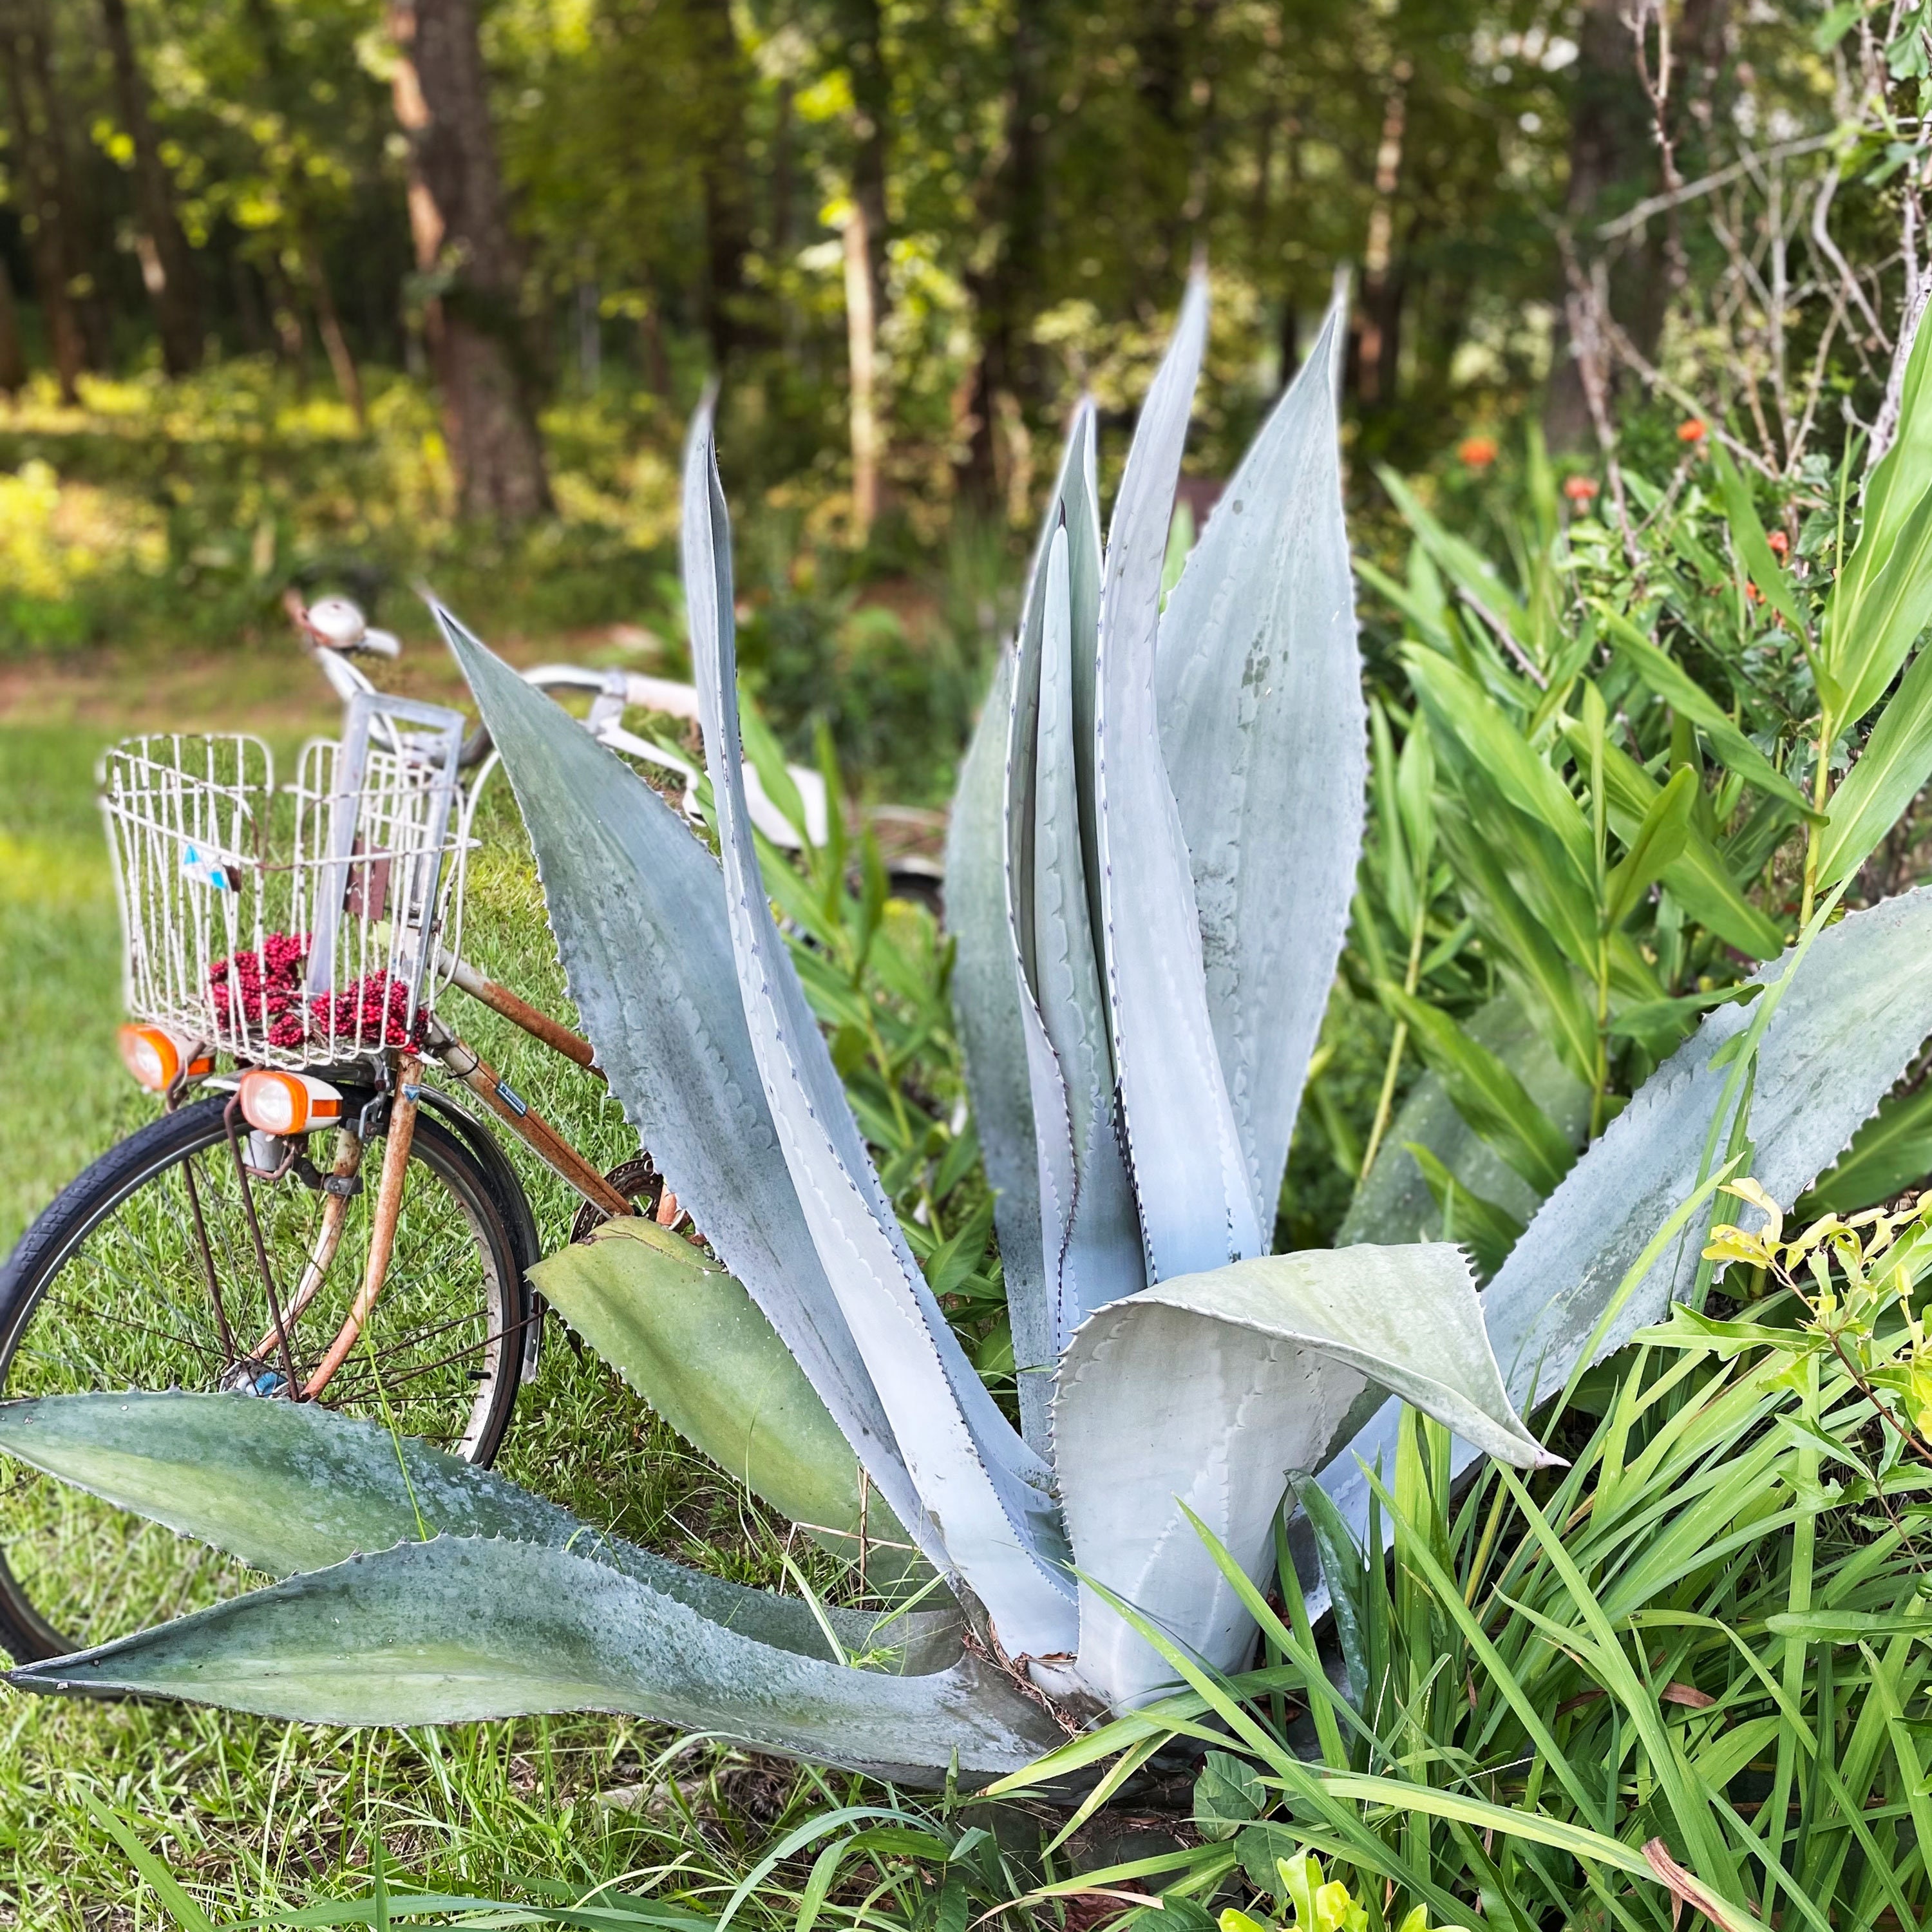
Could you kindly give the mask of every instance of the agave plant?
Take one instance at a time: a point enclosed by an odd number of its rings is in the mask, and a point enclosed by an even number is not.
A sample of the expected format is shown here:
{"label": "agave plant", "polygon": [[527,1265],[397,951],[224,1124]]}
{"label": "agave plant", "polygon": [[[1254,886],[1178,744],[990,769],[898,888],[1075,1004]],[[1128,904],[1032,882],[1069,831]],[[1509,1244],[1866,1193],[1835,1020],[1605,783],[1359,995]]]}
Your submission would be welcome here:
{"label": "agave plant", "polygon": [[410,1724],[583,1707],[628,1712],[919,1783],[1013,1770],[1096,1712],[1134,1705],[1170,1677],[1148,1629],[1223,1670],[1241,1664],[1255,1636],[1243,1597],[1268,1560],[1289,1472],[1321,1470],[1347,1516],[1393,1402],[1420,1406],[1477,1453],[1531,1466],[1544,1456],[1516,1410],[1647,1319],[1689,1278],[1677,1256],[1640,1257],[1753,1076],[1760,1175],[1786,1197],[1835,1153],[1932,1028],[1932,982],[1919,971],[1932,902],[1916,894],[1820,937],[1750,1010],[1714,1016],[1558,1187],[1479,1306],[1464,1254],[1444,1243],[1268,1253],[1300,1085],[1342,940],[1362,823],[1364,730],[1334,417],[1339,315],[1235,476],[1163,610],[1162,558],[1208,313],[1197,280],[1142,412],[1102,546],[1090,410],[1077,414],[1037,550],[1021,627],[964,769],[948,868],[962,1033],[998,1216],[1020,1374],[1016,1430],[967,1360],[892,1211],[774,922],[742,790],[728,525],[706,412],[692,426],[685,474],[683,562],[718,856],[627,769],[439,612],[518,790],[573,994],[614,1092],[705,1237],[702,1249],[646,1222],[617,1220],[540,1270],[550,1299],[677,1427],[782,1511],[834,1546],[898,1551],[886,1586],[942,1604],[874,1616],[724,1583],[614,1540],[490,1474],[310,1406],[160,1393],[51,1399],[0,1408],[0,1448],[287,1580],[100,1648],[13,1673],[25,1688],[138,1690],[320,1720]]}

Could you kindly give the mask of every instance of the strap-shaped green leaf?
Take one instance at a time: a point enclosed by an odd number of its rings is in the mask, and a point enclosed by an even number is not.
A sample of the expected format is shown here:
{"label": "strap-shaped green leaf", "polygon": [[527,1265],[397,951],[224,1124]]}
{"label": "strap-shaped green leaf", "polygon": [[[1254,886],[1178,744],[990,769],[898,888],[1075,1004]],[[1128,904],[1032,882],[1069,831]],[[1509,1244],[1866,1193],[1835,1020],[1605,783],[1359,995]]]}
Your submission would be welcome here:
{"label": "strap-shaped green leaf", "polygon": [[1546,1116],[1508,1065],[1449,1016],[1390,982],[1378,987],[1378,995],[1396,1018],[1406,1022],[1422,1059],[1442,1082],[1462,1116],[1541,1196],[1551,1192],[1574,1162],[1576,1151],[1572,1139]]}
{"label": "strap-shaped green leaf", "polygon": [[1208,1009],[1230,1100],[1268,1234],[1302,1088],[1346,934],[1364,820],[1366,724],[1342,500],[1335,398],[1346,320],[1338,302],[1302,368],[1223,491],[1160,619],[1156,676],[1161,744],[1188,847],[1202,937]]}
{"label": "strap-shaped green leaf", "polygon": [[709,406],[694,416],[686,452],[682,542],[691,646],[724,875],[726,908],[743,1018],[787,1169],[818,1256],[862,1356],[926,1509],[942,1525],[947,1574],[963,1577],[983,1602],[1009,1654],[1043,1654],[1070,1647],[1073,1607],[1047,1467],[1007,1422],[964,1352],[910,1250],[862,1142],[828,1050],[776,929],[759,869],[744,794],[736,702],[736,661],[729,519],[716,467]]}
{"label": "strap-shaped green leaf", "polygon": [[1917,632],[1932,615],[1932,407],[1928,407],[1928,370],[1932,365],[1932,333],[1921,328],[1916,334],[1902,386],[1897,439],[1872,472],[1864,490],[1858,539],[1834,582],[1821,626],[1821,651],[1832,676],[1834,715],[1841,730],[1856,723],[1892,680]]}
{"label": "strap-shaped green leaf", "polygon": [[154,1694],[298,1720],[394,1726],[588,1709],[626,1713],[914,1784],[938,1785],[956,1758],[962,1776],[975,1782],[1019,1767],[1060,1739],[1050,1720],[995,1669],[970,1654],[937,1676],[892,1677],[774,1648],[726,1628],[644,1582],[583,1556],[534,1544],[446,1536],[350,1559],[93,1651],[14,1671],[8,1681],[22,1690]]}
{"label": "strap-shaped green leaf", "polygon": [[[1527,1467],[1544,1454],[1513,1412],[1486,1336],[1466,1258],[1456,1247],[1439,1244],[1309,1251],[1261,1258],[1154,1284],[1138,1296],[1101,1310],[1080,1328],[1063,1363],[1054,1412],[1058,1467],[1076,1567],[1219,1669],[1238,1668],[1253,1637],[1250,1614],[1189,1518],[1190,1510],[1252,1578],[1272,1559],[1272,1528],[1289,1469],[1306,1467],[1367,1382],[1391,1388],[1490,1453]],[[1172,1669],[1096,1592],[1082,1582],[1078,1675],[1088,1688],[1116,1706],[1138,1701],[1172,1676]]]}
{"label": "strap-shaped green leaf", "polygon": [[1876,720],[1864,749],[1829,800],[1829,819],[1820,839],[1818,869],[1819,887],[1827,890],[1856,871],[1892,831],[1932,772],[1932,651],[1922,647]]}
{"label": "strap-shaped green leaf", "polygon": [[1783,799],[1808,818],[1812,815],[1810,800],[1746,737],[1720,705],[1670,657],[1625,616],[1600,604],[1597,609],[1617,649],[1652,693],[1704,733],[1718,757],[1728,769],[1768,795]]}
{"label": "strap-shaped green leaf", "polygon": [[1436,730],[1438,742],[1456,746],[1504,798],[1532,823],[1545,826],[1568,861],[1575,890],[1586,896],[1591,890],[1594,866],[1588,826],[1568,787],[1556,770],[1536,752],[1476,682],[1454,664],[1432,650],[1412,646],[1402,652],[1405,668]]}
{"label": "strap-shaped green leaf", "polygon": [[1439,823],[1444,842],[1454,855],[1467,896],[1488,940],[1496,947],[1504,979],[1524,1008],[1533,1014],[1569,1067],[1581,1078],[1590,1077],[1597,1040],[1594,1021],[1576,975],[1540,920],[1524,904],[1484,826],[1460,812],[1444,812]]}
{"label": "strap-shaped green leaf", "polygon": [[1208,1004],[1202,931],[1186,836],[1161,752],[1155,694],[1158,599],[1166,540],[1208,316],[1205,274],[1191,277],[1172,342],[1142,407],[1112,520],[1102,592],[1096,721],[1096,796],[1106,965],[1114,1060],[1150,1276],[1157,1278],[1197,1270],[1261,1252],[1265,1245],[1262,1204],[1230,1097]]}
{"label": "strap-shaped green leaf", "polygon": [[863,1532],[867,1580],[877,1588],[932,1576],[883,1497],[861,1496],[858,1462],[824,1404],[742,1284],[681,1236],[639,1216],[608,1220],[586,1242],[568,1245],[530,1270],[531,1280],[568,1323],[664,1419],[725,1471],[848,1562],[858,1562]]}
{"label": "strap-shaped green leaf", "polygon": [[[1336,1237],[1336,1245],[1445,1239],[1438,1202],[1407,1148],[1413,1143],[1431,1150],[1465,1192],[1491,1202],[1520,1223],[1527,1223],[1541,1198],[1466,1120],[1436,1074],[1426,1071],[1410,1090],[1388,1130],[1383,1150],[1358,1191]],[[1549,1036],[1529,1022],[1520,1003],[1506,993],[1480,1006],[1462,1023],[1468,1035],[1504,1064],[1523,1086],[1542,1114],[1557,1126],[1573,1156],[1586,1139],[1591,1089],[1562,1060]]]}
{"label": "strap-shaped green leaf", "polygon": [[1452,1173],[1432,1150],[1419,1142],[1408,1142],[1405,1149],[1415,1162],[1436,1205],[1442,1238],[1468,1250],[1483,1279],[1493,1277],[1524,1231],[1524,1224],[1493,1201],[1474,1192]]}
{"label": "strap-shaped green leaf", "polygon": [[976,1129],[996,1202],[995,1216],[1014,1345],[1022,1425],[1027,1441],[1042,1456],[1048,1453],[1053,1357],[1043,1264],[1034,1122],[1018,986],[1006,920],[1004,785],[1015,654],[1003,652],[962,767],[949,823],[946,862],[947,924],[957,947],[952,986]]}
{"label": "strap-shaped green leaf", "polygon": [[1604,920],[1606,932],[1620,927],[1660,875],[1680,856],[1687,845],[1691,808],[1697,782],[1696,773],[1687,765],[1678,769],[1653,800],[1630,836],[1628,852],[1609,872],[1604,890]]}
{"label": "strap-shaped green leaf", "polygon": [[[1745,898],[1719,852],[1693,820],[1688,826],[1684,849],[1662,874],[1663,882],[1690,915],[1734,946],[1760,959],[1774,958],[1783,949],[1785,938],[1778,926]],[[1610,824],[1618,838],[1628,843],[1663,788],[1633,758],[1615,744],[1604,745],[1603,768]]]}
{"label": "strap-shaped green leaf", "polygon": [[[1728,453],[1720,446],[1713,447],[1712,458],[1736,549],[1757,591],[1783,619],[1815,666],[1817,660],[1811,650],[1808,630],[1792,594],[1790,582],[1772,550],[1756,511],[1748,487]],[[1822,689],[1833,682],[1829,670],[1820,683]]]}
{"label": "strap-shaped green leaf", "polygon": [[532,843],[550,920],[572,993],[614,1093],[660,1169],[720,1256],[759,1304],[847,1436],[879,1491],[935,1563],[945,1560],[937,1530],[928,1522],[868,1370],[812,1244],[761,1084],[740,1000],[719,868],[687,825],[627,765],[495,656],[448,611],[431,606],[502,754]]}
{"label": "strap-shaped green leaf", "polygon": [[1423,506],[1396,471],[1386,466],[1378,466],[1376,475],[1424,550],[1466,596],[1480,604],[1490,619],[1502,624],[1520,646],[1530,642],[1531,622],[1528,611],[1482,552],[1465,539],[1448,531]]}
{"label": "strap-shaped green leaf", "polygon": [[[122,1394],[52,1396],[0,1405],[0,1449],[62,1480],[280,1576],[320,1568],[427,1534],[500,1538],[574,1552],[632,1575],[710,1620],[768,1645],[820,1658],[828,1653],[824,1629],[808,1604],[696,1572],[604,1532],[508,1481],[427,1444],[320,1407],[242,1396],[130,1391]],[[943,1669],[958,1653],[957,1613],[916,1611],[894,1622],[890,1639],[911,1646],[907,1664],[914,1669]],[[842,1645],[855,1651],[884,1644],[873,1617],[832,1607],[826,1614]]]}

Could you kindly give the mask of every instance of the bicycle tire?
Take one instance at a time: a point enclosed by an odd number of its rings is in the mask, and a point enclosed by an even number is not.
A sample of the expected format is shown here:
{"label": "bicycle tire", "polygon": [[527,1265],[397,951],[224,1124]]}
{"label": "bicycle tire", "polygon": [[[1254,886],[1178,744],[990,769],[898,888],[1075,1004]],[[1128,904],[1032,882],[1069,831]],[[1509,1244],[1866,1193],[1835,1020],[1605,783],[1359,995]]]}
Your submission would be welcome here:
{"label": "bicycle tire", "polygon": [[[482,1466],[494,1460],[509,1423],[526,1352],[518,1340],[533,1319],[520,1229],[500,1197],[500,1184],[458,1133],[424,1110],[416,1120],[397,1263],[370,1325],[368,1364],[354,1356],[322,1395],[328,1405],[379,1416],[418,1405],[400,1425],[412,1432],[423,1416],[441,1423],[462,1413],[463,1380],[475,1384],[462,1436],[448,1445]],[[153,1356],[170,1337],[183,1346],[166,1360],[190,1364],[193,1373],[160,1385],[209,1388],[220,1380],[192,1329],[175,1334],[185,1304],[164,1302],[94,1324],[54,1292],[66,1270],[93,1267],[88,1243],[111,1244],[130,1204],[149,1188],[154,1212],[170,1204],[170,1178],[194,1172],[202,1212],[213,1222],[225,1207],[210,1191],[233,1170],[224,1120],[228,1096],[218,1094],[154,1120],[104,1154],[56,1197],[22,1236],[0,1270],[0,1399],[62,1391],[60,1381],[92,1387],[137,1348]],[[57,1655],[126,1633],[104,1607],[80,1628],[49,1596],[68,1565],[84,1576],[80,1527],[69,1558],[44,1528],[51,1521],[84,1525],[86,1535],[110,1539],[121,1525],[128,1550],[147,1527],[69,1490],[56,1508],[34,1486],[50,1481],[15,1463],[10,1481],[0,1472],[0,1645],[18,1662]],[[482,1328],[466,1313],[407,1337],[431,1348],[481,1334],[472,1346],[420,1366],[376,1343],[377,1325],[417,1290],[401,1267],[406,1240],[474,1256]],[[35,1320],[56,1306],[64,1311],[42,1357],[33,1346]],[[460,1310],[470,1298],[464,1280],[436,1288]],[[333,1306],[324,1305],[319,1339],[326,1342],[339,1324]],[[345,1089],[345,1119],[375,1096]],[[451,1235],[444,1198],[460,1208],[464,1230]],[[122,1350],[107,1331],[118,1327],[143,1339]],[[245,1303],[232,1311],[238,1327],[260,1313]],[[298,1226],[293,1201],[272,1205]],[[127,1225],[134,1239],[147,1216],[138,1213]],[[378,1151],[372,1147],[362,1170],[373,1176]],[[414,1377],[418,1388],[398,1398],[397,1390]],[[110,1277],[124,1288],[124,1270]]]}

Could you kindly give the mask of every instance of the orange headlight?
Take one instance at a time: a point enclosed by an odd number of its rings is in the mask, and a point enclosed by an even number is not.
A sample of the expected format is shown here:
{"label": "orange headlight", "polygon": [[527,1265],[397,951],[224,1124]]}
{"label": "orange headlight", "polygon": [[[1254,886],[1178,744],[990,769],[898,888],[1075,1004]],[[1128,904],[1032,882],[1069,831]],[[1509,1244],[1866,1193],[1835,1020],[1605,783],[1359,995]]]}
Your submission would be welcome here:
{"label": "orange headlight", "polygon": [[260,1132],[279,1136],[303,1133],[317,1126],[334,1124],[341,1118],[342,1100],[339,1092],[326,1082],[308,1074],[256,1068],[242,1075],[237,1089],[243,1117]]}
{"label": "orange headlight", "polygon": [[199,1078],[212,1071],[212,1056],[164,1028],[153,1026],[127,1024],[118,1028],[117,1046],[125,1067],[140,1084],[153,1092],[166,1093],[182,1075]]}

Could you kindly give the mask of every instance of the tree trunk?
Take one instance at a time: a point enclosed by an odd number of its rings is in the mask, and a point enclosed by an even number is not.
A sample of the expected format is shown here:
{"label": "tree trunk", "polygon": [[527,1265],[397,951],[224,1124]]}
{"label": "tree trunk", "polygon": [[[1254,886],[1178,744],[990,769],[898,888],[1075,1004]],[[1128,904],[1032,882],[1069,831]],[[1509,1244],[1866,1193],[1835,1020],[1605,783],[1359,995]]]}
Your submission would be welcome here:
{"label": "tree trunk", "polygon": [[[1626,194],[1655,185],[1657,130],[1637,74],[1633,37],[1623,0],[1586,0],[1582,14],[1573,98],[1564,224],[1580,242],[1588,241],[1589,228],[1606,215],[1620,189]],[[1552,451],[1575,448],[1592,439],[1594,425],[1568,325],[1557,330],[1544,416],[1545,438]],[[1652,340],[1662,321],[1658,260],[1648,246],[1610,277],[1610,306],[1612,319]]]}
{"label": "tree trunk", "polygon": [[316,316],[317,329],[339,392],[350,408],[358,432],[367,432],[368,418],[365,398],[358,371],[344,331],[322,259],[312,238],[304,232],[301,243],[303,271]]}
{"label": "tree trunk", "polygon": [[1407,119],[1407,91],[1412,70],[1406,58],[1397,61],[1388,84],[1376,161],[1374,190],[1364,252],[1361,298],[1354,314],[1354,357],[1356,392],[1363,403],[1372,406],[1394,400],[1402,283],[1394,271],[1394,199],[1400,182]]}
{"label": "tree trunk", "polygon": [[863,203],[855,198],[844,232],[844,282],[847,309],[850,376],[850,429],[853,470],[853,519],[855,545],[863,546],[878,511],[880,442],[874,398],[874,352],[876,332],[866,220]]}
{"label": "tree trunk", "polygon": [[14,290],[4,256],[0,256],[0,390],[12,398],[26,385],[28,374],[19,328]]}
{"label": "tree trunk", "polygon": [[100,0],[111,56],[120,116],[134,149],[136,190],[142,229],[140,254],[144,278],[153,304],[165,369],[172,376],[183,375],[200,365],[203,347],[200,326],[198,278],[194,257],[176,213],[171,184],[160,155],[147,106],[147,92],[133,44],[125,0]]}
{"label": "tree trunk", "polygon": [[518,268],[506,218],[475,12],[470,0],[394,0],[388,20],[398,58],[393,85],[396,113],[409,147],[409,205],[418,266],[442,291],[428,306],[425,323],[464,514],[512,524],[549,510],[550,501],[535,416],[530,356],[518,308]]}
{"label": "tree trunk", "polygon": [[977,226],[996,235],[996,244],[984,268],[969,268],[964,278],[975,310],[979,352],[967,383],[964,414],[968,453],[955,480],[962,499],[983,514],[992,514],[1002,498],[997,440],[1003,395],[1016,410],[1036,398],[1034,371],[1019,348],[1023,336],[1022,310],[1028,292],[1037,289],[1045,229],[1046,183],[1038,119],[1043,43],[1040,0],[1018,0],[1012,30],[1002,154],[977,208]]}
{"label": "tree trunk", "polygon": [[854,131],[856,141],[851,182],[852,196],[863,212],[872,313],[875,323],[882,322],[889,310],[884,268],[890,221],[886,198],[892,105],[890,76],[884,61],[881,0],[841,0],[840,16],[855,112]]}
{"label": "tree trunk", "polygon": [[730,0],[688,0],[700,70],[705,77],[707,104],[715,110],[710,137],[704,144],[700,166],[706,238],[704,319],[715,366],[722,370],[733,352],[752,335],[745,315],[745,262],[752,248],[754,168],[749,157],[747,123],[752,106],[754,76],[733,23]]}
{"label": "tree trunk", "polygon": [[0,13],[0,28],[4,28],[6,79],[12,118],[20,158],[19,192],[33,262],[36,295],[40,304],[63,403],[72,405],[78,401],[77,380],[86,364],[86,346],[71,289],[70,208],[61,193],[63,172],[55,153],[60,130],[42,83],[49,68],[37,21],[20,0],[7,0]]}

